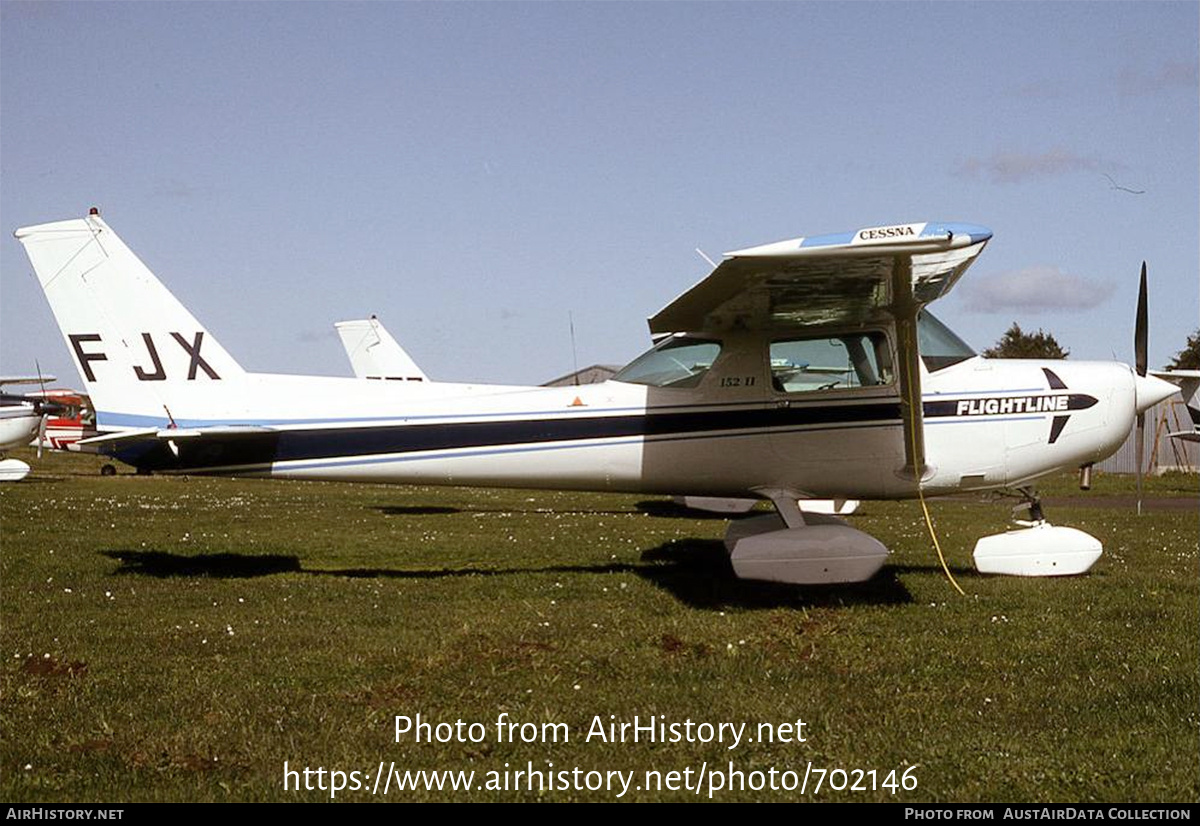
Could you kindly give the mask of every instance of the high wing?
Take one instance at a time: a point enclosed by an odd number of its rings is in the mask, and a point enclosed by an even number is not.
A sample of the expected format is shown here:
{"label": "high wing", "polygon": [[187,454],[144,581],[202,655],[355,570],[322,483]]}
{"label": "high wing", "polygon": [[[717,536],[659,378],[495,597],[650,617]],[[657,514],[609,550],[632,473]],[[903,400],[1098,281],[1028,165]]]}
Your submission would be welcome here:
{"label": "high wing", "polygon": [[854,232],[788,240],[726,253],[726,259],[707,277],[648,320],[652,335],[737,329],[784,329],[809,326],[856,324],[890,318],[895,322],[900,380],[900,400],[905,434],[906,472],[919,480],[926,473],[916,317],[922,306],[948,293],[992,236],[984,227],[957,223],[917,223],[864,228]]}
{"label": "high wing", "polygon": [[884,315],[906,314],[911,304],[924,305],[946,294],[992,237],[984,227],[954,223],[921,223],[867,228],[855,232],[795,239],[730,252],[712,273],[648,320],[652,334],[732,329],[766,329],[866,321]]}

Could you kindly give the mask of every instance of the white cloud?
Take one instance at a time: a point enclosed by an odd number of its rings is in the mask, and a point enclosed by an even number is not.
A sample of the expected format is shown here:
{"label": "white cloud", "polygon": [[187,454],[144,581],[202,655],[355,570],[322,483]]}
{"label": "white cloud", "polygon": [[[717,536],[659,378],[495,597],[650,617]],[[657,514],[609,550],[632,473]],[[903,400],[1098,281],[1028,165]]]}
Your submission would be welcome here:
{"label": "white cloud", "polygon": [[191,199],[199,195],[199,190],[190,184],[175,178],[160,181],[155,185],[151,195],[156,198],[177,199]]}
{"label": "white cloud", "polygon": [[1033,266],[1027,268],[994,274],[971,280],[965,280],[960,287],[966,311],[981,313],[1005,313],[1016,310],[1024,314],[1034,314],[1063,310],[1081,310],[1096,307],[1108,299],[1115,289],[1115,284],[1107,281],[1096,282],[1080,276],[1061,272],[1056,266]]}
{"label": "white cloud", "polygon": [[1063,84],[1057,82],[1039,80],[1016,87],[1008,93],[1010,97],[1035,100],[1054,100],[1066,97]]}
{"label": "white cloud", "polygon": [[993,183],[1016,183],[1034,179],[1053,177],[1080,171],[1099,171],[1102,167],[1111,168],[1113,164],[1105,164],[1096,158],[1081,155],[1059,148],[1042,153],[1005,152],[999,151],[986,158],[971,157],[959,162],[955,173],[965,177],[978,177],[985,174]]}
{"label": "white cloud", "polygon": [[[1076,93],[1079,86],[1098,83],[1113,86],[1122,96],[1140,96],[1181,89],[1195,89],[1200,83],[1200,67],[1194,61],[1176,60],[1165,60],[1150,68],[1126,66],[1118,73],[1101,78],[1084,78],[1072,79],[1063,77],[1041,78],[1013,87],[1006,93],[1010,97],[1029,100],[1055,100],[1067,98]],[[1115,85],[1111,82],[1115,76]]]}
{"label": "white cloud", "polygon": [[1200,68],[1194,62],[1174,61],[1165,61],[1155,72],[1144,72],[1139,70],[1125,69],[1118,78],[1118,87],[1122,95],[1135,96],[1178,88],[1195,89],[1200,82]]}
{"label": "white cloud", "polygon": [[296,334],[296,341],[302,343],[315,343],[337,338],[336,330],[330,325],[328,329],[310,330],[303,330]]}

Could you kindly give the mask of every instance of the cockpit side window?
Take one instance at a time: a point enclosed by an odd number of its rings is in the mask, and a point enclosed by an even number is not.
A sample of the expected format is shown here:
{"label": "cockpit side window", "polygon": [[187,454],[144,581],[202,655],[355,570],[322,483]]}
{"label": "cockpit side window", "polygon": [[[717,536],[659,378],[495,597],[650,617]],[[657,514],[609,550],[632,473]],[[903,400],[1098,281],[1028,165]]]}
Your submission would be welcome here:
{"label": "cockpit side window", "polygon": [[921,356],[928,371],[934,372],[977,356],[973,349],[925,308],[918,314],[918,344]]}
{"label": "cockpit side window", "polygon": [[772,341],[769,352],[772,384],[777,392],[793,393],[889,385],[894,382],[893,361],[886,334],[878,331]]}
{"label": "cockpit side window", "polygon": [[655,387],[688,388],[697,386],[720,354],[721,346],[720,341],[685,337],[671,337],[633,361],[612,378],[616,381],[646,385]]}

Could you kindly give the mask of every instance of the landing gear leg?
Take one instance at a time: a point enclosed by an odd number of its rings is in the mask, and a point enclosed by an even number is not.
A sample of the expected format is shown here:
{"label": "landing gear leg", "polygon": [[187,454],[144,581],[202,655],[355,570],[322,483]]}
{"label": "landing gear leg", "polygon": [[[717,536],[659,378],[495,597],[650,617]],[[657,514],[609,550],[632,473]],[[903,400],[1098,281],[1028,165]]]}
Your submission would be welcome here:
{"label": "landing gear leg", "polygon": [[[1040,498],[1033,487],[1025,487],[1017,490],[1023,501],[1017,505],[1013,507],[1014,522],[1025,527],[1035,527],[1046,522]],[[1029,520],[1019,520],[1015,519],[1016,514],[1022,510],[1028,510]]]}

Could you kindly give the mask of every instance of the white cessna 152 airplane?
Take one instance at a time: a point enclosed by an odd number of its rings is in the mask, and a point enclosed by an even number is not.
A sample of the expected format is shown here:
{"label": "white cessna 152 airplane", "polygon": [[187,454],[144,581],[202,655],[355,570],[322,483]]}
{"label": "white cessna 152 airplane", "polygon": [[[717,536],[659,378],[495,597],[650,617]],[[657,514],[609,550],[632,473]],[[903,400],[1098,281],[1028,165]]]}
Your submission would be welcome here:
{"label": "white cessna 152 airplane", "polygon": [[649,320],[656,345],[603,384],[545,388],[247,373],[92,210],[88,217],[17,229],[93,402],[100,434],[86,443],[140,468],[161,472],[383,482],[614,491],[771,500],[778,513],[740,521],[727,534],[734,570],[740,577],[797,583],[863,581],[880,569],[888,552],[880,542],[834,518],[802,513],[796,499],[898,499],[1001,488],[1022,492],[1034,526],[981,540],[974,557],[980,571],[1032,575],[1082,573],[1099,557],[1100,542],[1077,530],[1046,525],[1030,482],[1062,468],[1086,468],[1117,450],[1138,414],[1177,391],[1174,385],[1145,375],[1145,323],[1139,323],[1137,371],[1118,363],[984,360],[923,308],[950,290],[992,236],[981,226],[946,223],[903,224],[779,242],[732,252],[712,273]]}

